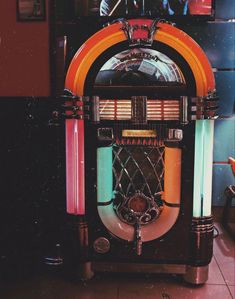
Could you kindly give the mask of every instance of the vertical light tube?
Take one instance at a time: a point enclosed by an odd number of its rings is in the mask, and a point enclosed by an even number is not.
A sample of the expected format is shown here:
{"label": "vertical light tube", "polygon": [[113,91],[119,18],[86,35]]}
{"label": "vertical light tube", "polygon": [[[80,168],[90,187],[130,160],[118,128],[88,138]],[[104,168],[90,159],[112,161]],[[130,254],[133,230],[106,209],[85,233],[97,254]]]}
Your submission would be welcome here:
{"label": "vertical light tube", "polygon": [[110,201],[113,197],[113,185],[112,164],[112,147],[101,147],[97,149],[97,197],[98,203]]}
{"label": "vertical light tube", "polygon": [[66,122],[66,189],[67,211],[69,214],[80,215],[85,215],[85,182],[84,178],[85,174],[84,163],[84,120],[72,119],[67,119]]}
{"label": "vertical light tube", "polygon": [[204,183],[203,181],[204,190],[203,188],[204,193],[203,208],[203,215],[201,216],[211,216],[212,194],[212,183],[213,161],[213,151],[214,129],[214,120],[205,120],[204,123],[204,143],[206,146],[204,152]]}
{"label": "vertical light tube", "polygon": [[194,171],[194,181],[193,204],[193,216],[196,217],[211,216],[211,206],[212,174],[213,152],[213,146],[214,124],[214,120],[197,120],[195,127],[195,148]]}
{"label": "vertical light tube", "polygon": [[194,181],[193,202],[193,216],[196,217],[200,217],[201,215],[201,180],[203,164],[203,121],[199,120],[197,120],[195,126],[195,146],[194,167]]}

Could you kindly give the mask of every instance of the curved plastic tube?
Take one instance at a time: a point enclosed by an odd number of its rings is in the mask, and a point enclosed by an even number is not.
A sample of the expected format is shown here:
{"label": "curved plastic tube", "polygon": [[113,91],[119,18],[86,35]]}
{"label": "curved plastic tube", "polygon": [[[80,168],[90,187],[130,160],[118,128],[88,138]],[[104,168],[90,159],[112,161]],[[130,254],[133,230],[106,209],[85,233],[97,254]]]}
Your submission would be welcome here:
{"label": "curved plastic tube", "polygon": [[180,203],[181,193],[181,156],[182,150],[179,148],[173,148],[165,147],[165,162],[164,183],[164,199],[166,202],[179,204]]}
{"label": "curved plastic tube", "polygon": [[98,203],[102,203],[103,204],[112,200],[113,196],[113,183],[112,162],[112,146],[110,147],[102,147],[97,149],[97,199]]}

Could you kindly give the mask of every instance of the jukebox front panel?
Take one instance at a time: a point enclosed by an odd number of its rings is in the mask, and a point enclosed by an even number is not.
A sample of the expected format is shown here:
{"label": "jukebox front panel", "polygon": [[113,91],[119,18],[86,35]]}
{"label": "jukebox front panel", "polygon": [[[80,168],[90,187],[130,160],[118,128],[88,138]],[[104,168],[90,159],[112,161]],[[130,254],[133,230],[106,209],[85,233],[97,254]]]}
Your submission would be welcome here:
{"label": "jukebox front panel", "polygon": [[130,268],[135,264],[140,268],[147,264],[164,265],[181,265],[180,269],[171,271],[186,274],[186,279],[198,283],[206,278],[197,281],[197,271],[206,270],[212,254],[212,233],[213,227],[210,210],[213,127],[213,119],[217,103],[214,93],[214,77],[206,56],[195,42],[183,32],[166,23],[143,19],[141,20],[122,20],[108,26],[95,34],[80,48],[70,64],[66,79],[66,117],[67,211],[77,217],[79,232],[79,248],[81,255],[80,265],[86,270],[91,261],[93,269],[101,269],[102,265],[124,263]]}

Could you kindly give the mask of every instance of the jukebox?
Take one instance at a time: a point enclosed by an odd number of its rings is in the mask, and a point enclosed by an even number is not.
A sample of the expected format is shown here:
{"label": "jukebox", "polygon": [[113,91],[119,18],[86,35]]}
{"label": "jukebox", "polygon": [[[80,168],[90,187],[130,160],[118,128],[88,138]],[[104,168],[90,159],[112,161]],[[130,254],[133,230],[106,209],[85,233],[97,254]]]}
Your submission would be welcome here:
{"label": "jukebox", "polygon": [[73,58],[67,72],[65,87],[66,143],[66,164],[67,212],[73,216],[73,226],[78,245],[72,249],[77,252],[76,266],[82,278],[90,279],[96,271],[175,273],[183,274],[186,281],[196,284],[204,283],[207,279],[209,264],[212,256],[213,224],[211,213],[212,158],[213,146],[213,125],[217,102],[213,72],[206,56],[200,47],[186,34],[172,25],[162,20],[142,19],[118,19],[94,34],[82,45]]}

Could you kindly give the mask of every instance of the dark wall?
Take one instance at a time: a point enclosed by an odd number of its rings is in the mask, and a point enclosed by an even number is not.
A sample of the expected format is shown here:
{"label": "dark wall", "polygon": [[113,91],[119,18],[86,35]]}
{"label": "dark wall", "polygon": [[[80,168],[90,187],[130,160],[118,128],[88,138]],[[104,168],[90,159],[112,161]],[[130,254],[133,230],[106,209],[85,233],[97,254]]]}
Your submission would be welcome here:
{"label": "dark wall", "polygon": [[227,185],[235,184],[234,176],[231,167],[228,163],[228,158],[231,157],[235,158],[235,140],[234,136],[235,128],[235,45],[235,2],[228,0],[216,0],[216,12],[215,21],[202,24],[196,24],[192,26],[183,26],[182,28],[198,42],[207,55],[213,68],[216,81],[216,86],[217,92],[220,98],[220,106],[218,111],[219,117],[215,122],[214,155],[213,178],[213,191],[212,198],[213,206],[224,206],[225,200],[224,191]]}
{"label": "dark wall", "polygon": [[60,219],[65,216],[65,197],[64,158],[64,126],[57,126],[51,121],[53,112],[57,106],[51,96],[50,51],[50,40],[49,23],[51,15],[49,11],[49,1],[46,0],[46,19],[42,21],[17,21],[17,15],[16,0],[8,1],[0,1],[0,166],[0,270],[0,278],[15,275],[21,269],[21,274],[27,267],[27,263],[36,264],[32,261],[41,261],[48,252],[48,248],[58,242],[61,229],[60,224],[66,222]]}

